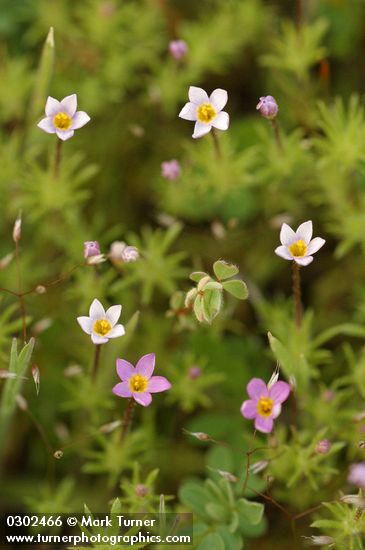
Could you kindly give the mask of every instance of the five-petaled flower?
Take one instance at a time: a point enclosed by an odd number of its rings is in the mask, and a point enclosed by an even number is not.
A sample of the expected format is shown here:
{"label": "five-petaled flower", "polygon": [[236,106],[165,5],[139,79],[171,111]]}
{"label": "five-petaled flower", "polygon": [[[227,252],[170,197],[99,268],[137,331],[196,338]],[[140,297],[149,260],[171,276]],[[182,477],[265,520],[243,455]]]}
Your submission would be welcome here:
{"label": "five-petaled flower", "polygon": [[89,316],[83,316],[76,318],[83,331],[87,334],[91,335],[92,342],[95,344],[102,344],[107,342],[111,338],[116,338],[125,335],[125,330],[123,325],[117,323],[121,313],[122,305],[116,305],[109,307],[106,312],[101,303],[96,299],[94,299],[90,307]]}
{"label": "five-petaled flower", "polygon": [[145,407],[149,406],[152,400],[151,393],[156,393],[165,391],[171,388],[171,384],[165,377],[159,376],[152,376],[155,365],[155,353],[150,353],[140,358],[135,367],[126,360],[117,358],[116,365],[118,375],[122,381],[114,386],[113,393],[121,397],[128,398],[133,398],[136,402]]}
{"label": "five-petaled flower", "polygon": [[274,419],[278,417],[281,411],[281,405],[289,396],[291,389],[288,383],[281,381],[276,382],[269,388],[262,379],[254,378],[247,384],[247,393],[251,399],[244,401],[240,409],[243,416],[248,419],[255,419],[255,429],[264,433],[270,433],[273,428]]}
{"label": "five-petaled flower", "polygon": [[82,111],[77,111],[77,94],[72,94],[59,101],[52,97],[48,97],[45,108],[46,117],[41,120],[38,124],[38,127],[48,133],[52,134],[56,133],[59,138],[64,141],[70,138],[74,135],[74,130],[79,129],[89,122],[90,118],[86,112]]}
{"label": "five-petaled flower", "polygon": [[222,110],[226,104],[228,99],[227,91],[222,89],[215,89],[208,98],[206,91],[198,87],[191,86],[189,89],[189,101],[179,113],[179,117],[191,121],[196,121],[192,138],[199,138],[210,132],[212,127],[222,130],[227,130],[229,126],[229,117],[228,113]]}
{"label": "five-petaled flower", "polygon": [[319,250],[325,243],[325,239],[318,237],[312,239],[313,228],[312,221],[309,221],[302,223],[295,232],[290,226],[285,223],[281,226],[280,239],[282,245],[275,249],[275,253],[279,256],[287,260],[293,260],[298,264],[302,266],[308,266],[313,260],[313,254]]}

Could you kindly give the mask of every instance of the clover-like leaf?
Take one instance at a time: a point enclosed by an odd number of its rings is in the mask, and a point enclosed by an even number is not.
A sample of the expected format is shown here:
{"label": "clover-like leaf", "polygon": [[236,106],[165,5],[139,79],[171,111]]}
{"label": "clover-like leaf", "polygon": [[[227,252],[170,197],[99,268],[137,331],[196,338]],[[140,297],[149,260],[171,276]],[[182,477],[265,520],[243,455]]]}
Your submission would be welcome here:
{"label": "clover-like leaf", "polygon": [[235,297],[241,300],[244,300],[248,298],[248,292],[247,285],[243,282],[245,281],[240,280],[236,279],[238,280],[233,280],[227,281],[222,283],[223,288],[229,293]]}
{"label": "clover-like leaf", "polygon": [[219,260],[214,263],[213,268],[215,274],[219,281],[220,280],[224,280],[232,277],[238,274],[239,270],[234,264],[231,264],[222,260]]}

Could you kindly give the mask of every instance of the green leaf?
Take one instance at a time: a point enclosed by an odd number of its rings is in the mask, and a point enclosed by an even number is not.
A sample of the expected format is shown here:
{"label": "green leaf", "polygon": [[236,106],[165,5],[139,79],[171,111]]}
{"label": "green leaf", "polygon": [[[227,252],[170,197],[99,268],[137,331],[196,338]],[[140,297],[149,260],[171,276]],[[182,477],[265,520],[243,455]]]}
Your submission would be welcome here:
{"label": "green leaf", "polygon": [[222,290],[222,284],[216,281],[209,281],[204,287],[204,291],[207,290]]}
{"label": "green leaf", "polygon": [[216,276],[219,280],[224,280],[234,276],[238,274],[239,273],[239,269],[234,265],[221,260],[214,262],[213,269]]}
{"label": "green leaf", "polygon": [[248,295],[248,291],[247,286],[242,280],[230,280],[232,281],[227,281],[223,283],[223,288],[229,293],[235,297],[241,300],[243,300],[247,299]]}
{"label": "green leaf", "polygon": [[210,324],[218,314],[221,308],[222,304],[222,292],[219,290],[209,290],[205,291],[203,297],[202,295],[202,300],[203,312],[205,320]]}
{"label": "green leaf", "polygon": [[243,547],[243,543],[242,539],[239,535],[235,533],[233,534],[228,528],[224,526],[220,526],[217,530],[217,534],[219,534],[223,540],[225,545],[225,550],[241,550]]}
{"label": "green leaf", "polygon": [[208,276],[208,274],[204,272],[198,272],[200,271],[191,273],[189,277],[192,281],[197,282],[198,282],[203,278],[207,276]]}
{"label": "green leaf", "polygon": [[182,503],[190,510],[194,513],[200,516],[206,517],[204,513],[205,508],[207,501],[207,494],[205,488],[198,483],[193,481],[191,481],[184,484],[179,491],[179,497]]}
{"label": "green leaf", "polygon": [[196,317],[199,322],[203,322],[205,318],[203,311],[203,296],[199,294],[196,298],[194,302],[194,308],[193,306],[194,312]]}
{"label": "green leaf", "polygon": [[199,545],[198,544],[197,550],[226,550],[226,548],[223,540],[221,536],[217,534],[210,534],[203,538]]}
{"label": "green leaf", "polygon": [[261,520],[263,516],[264,510],[264,506],[263,504],[247,500],[248,499],[241,498],[238,502],[238,508],[240,516],[241,521],[246,522],[253,525],[257,525]]}

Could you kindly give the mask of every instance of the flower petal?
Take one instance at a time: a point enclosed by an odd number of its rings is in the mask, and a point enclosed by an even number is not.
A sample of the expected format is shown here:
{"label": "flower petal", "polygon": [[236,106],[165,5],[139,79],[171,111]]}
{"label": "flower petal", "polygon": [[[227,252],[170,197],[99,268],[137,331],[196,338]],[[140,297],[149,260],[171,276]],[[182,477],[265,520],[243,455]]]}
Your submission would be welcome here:
{"label": "flower petal", "polygon": [[95,344],[103,344],[109,341],[107,337],[103,337],[98,335],[93,332],[92,331],[91,336],[92,342]]}
{"label": "flower petal", "polygon": [[288,250],[286,246],[283,245],[278,247],[275,250],[275,254],[287,260],[291,260],[293,259]]}
{"label": "flower petal", "polygon": [[300,258],[293,258],[294,261],[298,264],[302,266],[306,266],[310,264],[313,260],[313,256],[306,256],[308,257]]}
{"label": "flower petal", "polygon": [[215,89],[210,96],[210,101],[217,110],[220,111],[224,108],[228,100],[228,94],[226,90],[220,89]]}
{"label": "flower petal", "polygon": [[87,124],[90,120],[89,116],[86,112],[82,111],[77,111],[73,117],[71,127],[72,130],[78,129],[82,127]]}
{"label": "flower petal", "polygon": [[100,319],[104,319],[106,315],[104,308],[101,303],[98,299],[94,299],[90,307],[89,311],[89,315],[93,320]]}
{"label": "flower petal", "polygon": [[150,379],[152,375],[155,365],[155,355],[154,353],[150,353],[141,357],[136,365],[136,373],[146,377],[148,379]]}
{"label": "flower petal", "polygon": [[134,366],[129,362],[123,359],[118,358],[116,361],[116,368],[118,375],[122,381],[126,381],[136,373],[135,370]]}
{"label": "flower petal", "polygon": [[323,238],[317,237],[310,241],[309,245],[308,243],[307,254],[310,255],[311,255],[318,251],[325,243],[326,242]]}
{"label": "flower petal", "polygon": [[132,396],[132,392],[130,391],[128,382],[124,381],[117,384],[113,387],[112,392],[116,395],[120,396],[121,397],[128,398]]}
{"label": "flower petal", "polygon": [[107,335],[108,338],[115,338],[123,336],[125,333],[125,329],[123,325],[122,324],[118,324],[113,327]]}
{"label": "flower petal", "polygon": [[171,384],[165,377],[159,376],[153,376],[148,382],[148,392],[155,393],[165,391],[171,388]]}
{"label": "flower petal", "polygon": [[191,86],[190,85],[189,92],[189,100],[194,103],[199,105],[200,104],[209,102],[209,98],[205,90],[199,87]]}
{"label": "flower petal", "polygon": [[60,103],[63,110],[72,117],[75,115],[77,107],[77,95],[75,94],[71,94],[73,95],[66,96]]}
{"label": "flower petal", "polygon": [[179,114],[179,117],[184,119],[187,120],[193,121],[197,120],[197,116],[196,114],[197,106],[193,103],[189,102],[185,104],[185,105],[182,109]]}
{"label": "flower petal", "polygon": [[47,99],[45,108],[45,112],[48,117],[52,117],[56,115],[61,109],[61,105],[59,101],[54,98],[50,96]]}
{"label": "flower petal", "polygon": [[258,378],[252,378],[248,384],[247,387],[247,392],[250,398],[254,400],[258,400],[262,396],[266,397],[269,395],[268,391],[267,386],[263,380]]}
{"label": "flower petal", "polygon": [[56,129],[56,133],[59,138],[63,141],[65,141],[69,139],[74,136],[74,131],[72,130],[60,130]]}
{"label": "flower petal", "polygon": [[303,223],[298,227],[298,228],[296,232],[296,236],[298,239],[302,239],[308,245],[312,237],[313,231],[313,225],[311,220],[308,221]]}
{"label": "flower petal", "polygon": [[56,130],[52,122],[52,118],[50,117],[46,117],[42,119],[37,125],[39,128],[48,133],[52,134],[56,133]]}
{"label": "flower petal", "polygon": [[194,139],[199,138],[210,132],[211,128],[211,126],[210,124],[202,123],[198,121],[197,121],[194,128],[194,132],[192,136]]}
{"label": "flower petal", "polygon": [[223,111],[219,113],[211,123],[212,126],[218,129],[223,130],[227,130],[229,126],[229,114]]}
{"label": "flower petal", "polygon": [[271,397],[276,405],[278,403],[282,403],[288,399],[291,389],[289,384],[283,381],[277,381],[271,388],[269,392],[270,399]]}
{"label": "flower petal", "polygon": [[271,432],[273,428],[273,417],[265,417],[259,415],[256,417],[255,424],[255,429],[263,433],[271,433]]}
{"label": "flower petal", "polygon": [[152,397],[150,393],[146,392],[141,392],[143,393],[133,393],[132,395],[136,402],[145,407],[149,406],[152,400]]}
{"label": "flower petal", "polygon": [[106,319],[110,322],[113,327],[117,322],[121,314],[122,306],[120,305],[115,305],[110,307],[106,310],[106,311],[105,315]]}
{"label": "flower petal", "polygon": [[77,317],[77,321],[82,329],[85,333],[90,335],[92,330],[92,320],[90,317],[84,316],[79,316],[81,317]]}
{"label": "flower petal", "polygon": [[281,411],[281,404],[279,403],[275,405],[274,406],[272,410],[272,418],[276,418],[280,415]]}
{"label": "flower petal", "polygon": [[296,234],[293,230],[288,224],[284,223],[283,223],[281,228],[280,235],[280,241],[282,245],[286,246],[291,244],[297,239]]}
{"label": "flower petal", "polygon": [[240,409],[241,413],[244,417],[248,419],[252,419],[256,417],[258,413],[257,406],[257,402],[254,400],[248,400],[244,401]]}

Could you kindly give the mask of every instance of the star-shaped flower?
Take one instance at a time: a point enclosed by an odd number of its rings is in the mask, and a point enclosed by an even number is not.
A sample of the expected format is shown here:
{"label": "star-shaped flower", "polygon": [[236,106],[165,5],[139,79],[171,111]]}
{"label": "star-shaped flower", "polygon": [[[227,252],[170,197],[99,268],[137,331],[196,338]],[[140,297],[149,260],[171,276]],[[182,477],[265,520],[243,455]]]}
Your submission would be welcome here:
{"label": "star-shaped flower", "polygon": [[77,320],[82,329],[86,334],[91,335],[91,339],[94,344],[104,344],[111,338],[116,338],[124,335],[126,333],[123,325],[117,323],[121,313],[122,305],[116,305],[109,307],[107,311],[105,311],[101,303],[96,299],[94,299],[90,307],[89,316],[82,316],[77,318]]}
{"label": "star-shaped flower", "polygon": [[129,398],[133,397],[136,402],[145,407],[151,404],[152,398],[151,393],[156,393],[165,391],[171,388],[171,384],[165,377],[159,376],[152,376],[155,365],[155,353],[150,353],[140,358],[135,367],[126,360],[118,358],[116,362],[117,371],[118,375],[122,381],[113,387],[113,393],[124,398]]}
{"label": "star-shaped flower", "polygon": [[86,112],[82,111],[77,111],[77,94],[72,94],[59,101],[49,96],[46,103],[45,110],[46,117],[41,120],[38,124],[39,128],[48,133],[52,134],[56,133],[59,138],[64,141],[70,139],[74,134],[74,130],[79,129],[89,122],[90,118]]}
{"label": "star-shaped flower", "polygon": [[190,86],[189,91],[189,101],[179,113],[179,117],[191,121],[196,121],[192,138],[199,138],[210,132],[212,127],[222,130],[227,130],[229,126],[229,116],[227,112],[222,111],[226,104],[228,99],[227,91],[222,89],[215,89],[208,98],[206,91],[198,87]]}
{"label": "star-shaped flower", "polygon": [[325,243],[325,239],[318,237],[312,239],[313,229],[312,221],[309,221],[302,223],[295,232],[290,226],[285,223],[281,226],[280,239],[282,245],[275,249],[275,253],[279,256],[287,260],[293,260],[298,264],[302,266],[308,266],[313,260],[313,254],[319,250]]}

